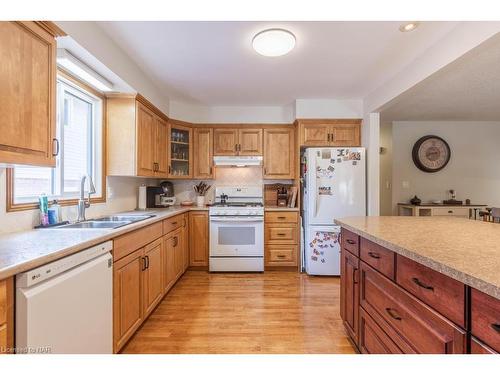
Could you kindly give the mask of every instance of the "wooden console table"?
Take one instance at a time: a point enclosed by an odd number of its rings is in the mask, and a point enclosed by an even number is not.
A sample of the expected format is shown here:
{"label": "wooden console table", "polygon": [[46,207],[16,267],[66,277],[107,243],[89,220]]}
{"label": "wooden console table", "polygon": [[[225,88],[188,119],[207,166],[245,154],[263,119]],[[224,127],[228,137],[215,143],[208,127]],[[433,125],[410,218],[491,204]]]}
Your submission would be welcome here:
{"label": "wooden console table", "polygon": [[428,204],[414,205],[406,203],[398,203],[398,216],[447,216],[462,217],[474,219],[477,219],[477,211],[484,208],[488,205],[476,205],[472,204],[468,205],[455,205],[433,204]]}

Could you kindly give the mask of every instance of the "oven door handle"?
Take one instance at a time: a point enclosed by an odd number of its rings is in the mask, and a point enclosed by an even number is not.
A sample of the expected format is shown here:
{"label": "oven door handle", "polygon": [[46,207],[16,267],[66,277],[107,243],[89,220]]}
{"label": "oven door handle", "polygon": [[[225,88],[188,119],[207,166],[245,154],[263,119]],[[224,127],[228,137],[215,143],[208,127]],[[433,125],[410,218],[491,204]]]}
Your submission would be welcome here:
{"label": "oven door handle", "polygon": [[249,218],[243,217],[226,217],[222,218],[216,217],[211,217],[210,220],[212,222],[263,222],[264,220],[263,218],[247,217]]}

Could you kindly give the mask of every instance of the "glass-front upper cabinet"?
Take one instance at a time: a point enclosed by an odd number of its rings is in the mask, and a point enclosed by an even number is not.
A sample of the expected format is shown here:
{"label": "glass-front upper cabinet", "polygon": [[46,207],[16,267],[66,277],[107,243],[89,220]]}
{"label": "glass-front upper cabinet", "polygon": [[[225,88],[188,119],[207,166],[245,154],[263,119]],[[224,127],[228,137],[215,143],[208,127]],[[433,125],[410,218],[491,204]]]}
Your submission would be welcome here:
{"label": "glass-front upper cabinet", "polygon": [[191,178],[193,174],[192,171],[192,129],[179,125],[171,123],[169,127],[169,178]]}

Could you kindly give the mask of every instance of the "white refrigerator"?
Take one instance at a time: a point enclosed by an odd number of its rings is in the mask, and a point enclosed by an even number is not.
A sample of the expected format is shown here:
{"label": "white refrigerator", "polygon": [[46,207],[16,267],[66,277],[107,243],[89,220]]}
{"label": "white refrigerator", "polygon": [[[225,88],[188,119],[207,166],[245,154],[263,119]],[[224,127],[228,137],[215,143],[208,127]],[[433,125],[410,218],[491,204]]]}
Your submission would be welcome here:
{"label": "white refrigerator", "polygon": [[303,184],[303,216],[304,237],[302,260],[302,265],[308,275],[340,275],[340,227],[334,224],[335,218],[366,215],[366,185],[365,181],[366,167],[365,148],[358,148],[309,148],[304,151]]}

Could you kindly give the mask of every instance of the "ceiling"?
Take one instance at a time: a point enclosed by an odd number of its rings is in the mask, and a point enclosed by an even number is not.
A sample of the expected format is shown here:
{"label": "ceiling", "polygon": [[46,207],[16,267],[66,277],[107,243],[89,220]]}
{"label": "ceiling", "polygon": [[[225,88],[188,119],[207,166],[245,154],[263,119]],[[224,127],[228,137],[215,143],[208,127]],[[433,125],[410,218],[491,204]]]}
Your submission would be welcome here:
{"label": "ceiling", "polygon": [[440,120],[444,121],[457,120],[496,121],[500,120],[500,33],[489,39],[402,94],[387,104],[381,111],[381,118],[383,122],[412,120],[417,121]]}
{"label": "ceiling", "polygon": [[[299,98],[312,98],[361,99],[401,70],[447,33],[457,26],[458,22],[424,22],[413,32],[401,33],[398,29],[402,22],[165,22],[113,22],[98,22],[98,24],[171,99],[206,105],[286,105]],[[258,32],[271,27],[285,28],[294,33],[297,39],[296,48],[286,56],[270,58],[259,55],[251,48],[252,37]]]}

